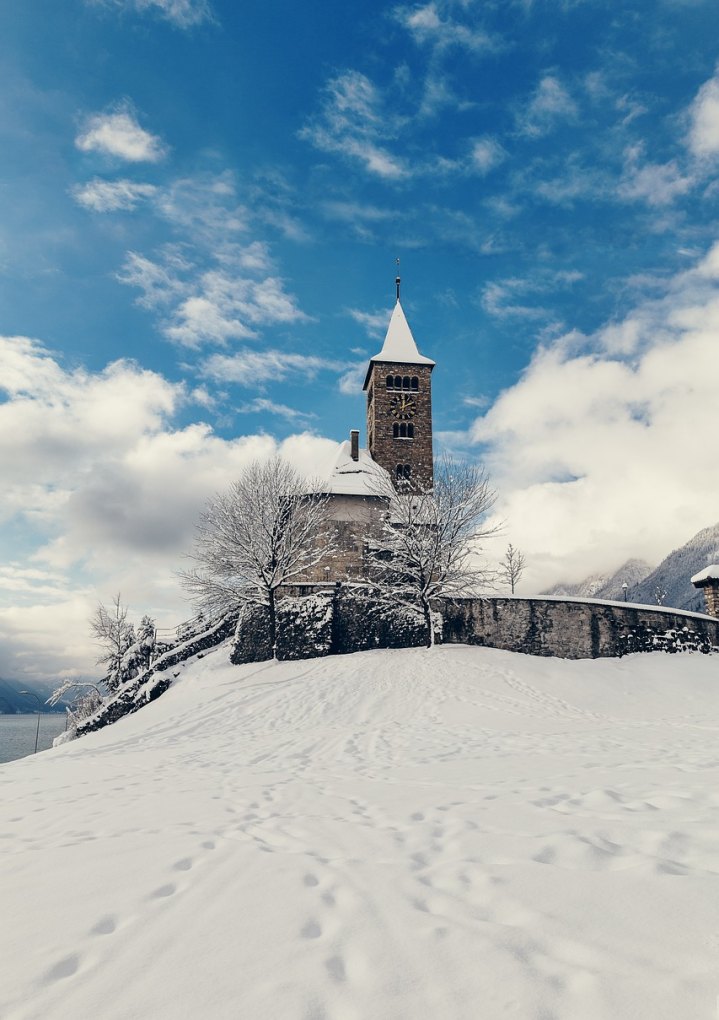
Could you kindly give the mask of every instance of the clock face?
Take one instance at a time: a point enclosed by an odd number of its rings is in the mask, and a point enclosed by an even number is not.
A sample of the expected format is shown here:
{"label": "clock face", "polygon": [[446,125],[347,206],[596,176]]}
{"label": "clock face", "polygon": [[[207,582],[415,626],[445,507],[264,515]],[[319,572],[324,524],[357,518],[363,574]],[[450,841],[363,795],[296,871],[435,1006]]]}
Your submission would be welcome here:
{"label": "clock face", "polygon": [[415,415],[417,408],[416,401],[412,396],[406,395],[398,395],[393,398],[390,404],[390,411],[393,416],[400,420],[404,420],[411,419]]}

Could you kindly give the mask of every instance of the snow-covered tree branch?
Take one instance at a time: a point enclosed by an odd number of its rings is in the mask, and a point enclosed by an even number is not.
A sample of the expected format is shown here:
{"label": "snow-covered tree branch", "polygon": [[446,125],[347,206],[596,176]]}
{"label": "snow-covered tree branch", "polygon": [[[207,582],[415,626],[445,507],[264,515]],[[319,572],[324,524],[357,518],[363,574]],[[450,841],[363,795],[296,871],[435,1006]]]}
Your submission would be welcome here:
{"label": "snow-covered tree branch", "polygon": [[201,515],[191,557],[198,566],[180,574],[183,585],[200,608],[212,615],[228,612],[247,602],[268,607],[272,645],[276,643],[276,593],[280,586],[302,578],[335,550],[334,530],[329,526],[329,502],[316,486],[310,485],[285,461],[277,457],[265,462],[253,462],[227,492],[213,497]]}
{"label": "snow-covered tree branch", "polygon": [[390,602],[419,607],[424,615],[428,645],[433,644],[434,636],[431,614],[431,601],[436,598],[478,594],[487,585],[492,573],[479,561],[480,539],[496,532],[496,528],[485,524],[496,497],[483,468],[474,465],[455,462],[451,457],[443,457],[435,464],[434,487],[431,491],[417,491],[407,482],[396,492],[389,477],[378,485],[377,494],[387,498],[388,508],[381,534],[372,538],[370,545],[371,580]]}

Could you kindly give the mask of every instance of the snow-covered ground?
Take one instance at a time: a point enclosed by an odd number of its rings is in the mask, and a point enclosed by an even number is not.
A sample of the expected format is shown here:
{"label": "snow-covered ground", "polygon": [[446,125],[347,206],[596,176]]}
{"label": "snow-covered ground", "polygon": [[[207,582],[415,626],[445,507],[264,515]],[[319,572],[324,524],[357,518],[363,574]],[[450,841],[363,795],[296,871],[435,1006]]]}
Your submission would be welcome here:
{"label": "snow-covered ground", "polygon": [[131,718],[75,743],[0,768],[0,1015],[6,1020],[183,1020],[423,1020],[683,1020],[716,1019],[719,972],[719,658],[659,654],[580,662],[538,659],[494,650],[456,647],[376,652],[293,663],[228,666],[224,648],[190,665],[170,692]]}

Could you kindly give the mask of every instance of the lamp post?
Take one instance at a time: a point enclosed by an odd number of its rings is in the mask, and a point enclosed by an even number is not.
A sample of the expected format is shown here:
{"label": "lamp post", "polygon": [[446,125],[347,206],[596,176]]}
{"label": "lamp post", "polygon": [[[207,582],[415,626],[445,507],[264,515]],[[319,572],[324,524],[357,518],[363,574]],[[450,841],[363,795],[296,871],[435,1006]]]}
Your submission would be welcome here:
{"label": "lamp post", "polygon": [[623,593],[625,603],[627,600],[627,595],[628,585],[626,581],[622,583],[622,587]]}
{"label": "lamp post", "polygon": [[38,714],[36,731],[35,746],[34,753],[37,753],[38,740],[39,736],[40,715],[42,711],[42,703],[37,695],[33,692],[25,690],[17,692],[21,695],[34,697],[38,703]]}

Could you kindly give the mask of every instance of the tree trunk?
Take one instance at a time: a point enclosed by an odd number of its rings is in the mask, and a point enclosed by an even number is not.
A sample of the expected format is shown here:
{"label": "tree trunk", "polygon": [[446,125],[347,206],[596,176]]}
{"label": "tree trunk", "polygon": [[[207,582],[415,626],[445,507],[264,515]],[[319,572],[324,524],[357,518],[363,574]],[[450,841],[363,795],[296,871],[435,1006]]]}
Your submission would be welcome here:
{"label": "tree trunk", "polygon": [[276,617],[275,594],[274,589],[270,588],[268,592],[269,624],[270,634],[270,640],[272,651],[273,660],[277,658],[276,649]]}
{"label": "tree trunk", "polygon": [[423,595],[421,602],[427,633],[427,640],[426,645],[429,649],[434,646],[434,634],[431,610],[428,600]]}

